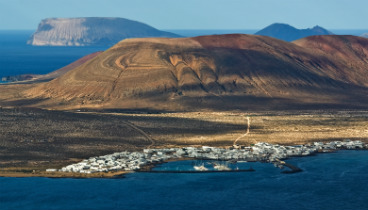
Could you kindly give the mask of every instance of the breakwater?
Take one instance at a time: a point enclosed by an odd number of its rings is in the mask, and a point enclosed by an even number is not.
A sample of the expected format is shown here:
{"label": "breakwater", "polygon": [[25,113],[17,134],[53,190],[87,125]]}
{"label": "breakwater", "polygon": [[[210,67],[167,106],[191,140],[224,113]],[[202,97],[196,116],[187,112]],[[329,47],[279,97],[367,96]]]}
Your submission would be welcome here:
{"label": "breakwater", "polygon": [[147,173],[219,173],[217,172],[226,173],[230,173],[247,172],[252,172],[256,171],[252,168],[248,168],[250,169],[246,169],[228,170],[219,170],[221,171],[213,170],[201,171],[189,170],[185,171],[173,170],[162,170],[164,171],[158,170],[159,171],[151,170],[141,170],[138,172]]}
{"label": "breakwater", "polygon": [[341,149],[368,149],[368,145],[360,141],[354,141],[346,140],[344,141],[335,141],[327,143],[315,142],[311,144],[292,146],[287,146],[275,144],[271,144],[262,142],[256,144],[250,147],[242,147],[238,149],[230,148],[222,148],[203,146],[198,148],[196,147],[169,148],[161,149],[145,149],[141,152],[122,152],[96,157],[92,157],[75,164],[69,165],[60,169],[48,169],[45,171],[52,172],[59,171],[63,172],[86,173],[91,173],[115,171],[136,171],[150,164],[157,164],[172,159],[190,158],[195,159],[224,160],[249,161],[257,161],[279,163],[280,160],[295,156],[307,156],[319,152],[326,152]]}

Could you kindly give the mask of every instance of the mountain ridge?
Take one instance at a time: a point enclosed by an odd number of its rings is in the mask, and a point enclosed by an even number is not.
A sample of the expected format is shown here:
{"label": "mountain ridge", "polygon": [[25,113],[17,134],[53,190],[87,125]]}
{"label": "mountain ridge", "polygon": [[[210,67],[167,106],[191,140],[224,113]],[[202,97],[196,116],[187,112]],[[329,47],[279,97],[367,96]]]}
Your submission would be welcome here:
{"label": "mountain ridge", "polygon": [[255,33],[255,35],[261,35],[268,36],[280,39],[286,41],[292,41],[300,39],[306,37],[316,35],[333,35],[333,33],[317,25],[312,28],[304,29],[298,29],[290,25],[281,23],[274,23]]}

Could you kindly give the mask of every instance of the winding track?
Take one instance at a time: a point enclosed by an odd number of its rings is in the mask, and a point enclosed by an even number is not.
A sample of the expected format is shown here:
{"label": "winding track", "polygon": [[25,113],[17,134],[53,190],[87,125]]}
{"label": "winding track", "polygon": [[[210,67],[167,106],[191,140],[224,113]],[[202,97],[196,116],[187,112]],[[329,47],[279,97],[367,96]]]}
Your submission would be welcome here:
{"label": "winding track", "polygon": [[[151,142],[151,144],[146,148],[150,148],[151,147],[156,143],[154,139],[148,134],[146,132],[139,128],[137,126],[130,122],[126,120],[120,122],[124,124],[129,127],[130,127],[138,132],[144,136],[147,140]],[[77,112],[82,114],[84,113],[85,114],[97,114],[97,115],[100,113],[92,112]]]}
{"label": "winding track", "polygon": [[238,140],[239,140],[244,137],[248,135],[250,131],[250,118],[251,117],[247,116],[247,128],[246,133],[237,138],[234,142],[233,145],[236,145]]}
{"label": "winding track", "polygon": [[148,148],[152,147],[155,143],[155,141],[145,132],[144,131],[133,124],[127,121],[123,121],[122,123],[132,128],[142,134],[147,140],[151,142],[151,144],[146,147]]}

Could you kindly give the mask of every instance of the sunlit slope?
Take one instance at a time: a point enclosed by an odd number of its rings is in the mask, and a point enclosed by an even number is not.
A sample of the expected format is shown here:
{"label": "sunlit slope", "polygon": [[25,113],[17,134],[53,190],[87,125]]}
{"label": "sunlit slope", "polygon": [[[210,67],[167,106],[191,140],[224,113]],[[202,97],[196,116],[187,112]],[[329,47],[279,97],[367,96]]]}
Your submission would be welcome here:
{"label": "sunlit slope", "polygon": [[[69,108],[76,107],[115,108],[137,108],[168,109],[172,110],[181,109],[207,109],[250,108],[260,102],[259,106],[266,108],[279,107],[293,107],[303,105],[340,105],[349,106],[349,99],[354,107],[358,105],[354,101],[366,96],[368,85],[368,56],[367,52],[368,40],[363,38],[348,36],[320,36],[307,38],[290,43],[276,39],[262,36],[233,34],[229,35],[206,36],[190,38],[149,38],[124,40],[82,65],[60,77],[50,82],[40,85],[25,92],[26,96],[30,98],[40,98],[47,99],[42,103],[37,105]],[[365,106],[365,101],[360,99],[360,106]]]}

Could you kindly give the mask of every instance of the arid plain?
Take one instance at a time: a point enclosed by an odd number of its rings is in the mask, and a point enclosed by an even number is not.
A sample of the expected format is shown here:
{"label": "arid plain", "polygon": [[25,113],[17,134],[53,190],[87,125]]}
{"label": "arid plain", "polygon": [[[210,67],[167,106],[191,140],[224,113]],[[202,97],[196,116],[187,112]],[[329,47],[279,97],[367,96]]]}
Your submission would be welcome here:
{"label": "arid plain", "polygon": [[[319,141],[346,140],[344,139],[368,141],[368,111],[334,111],[244,112],[180,112],[176,113],[98,112],[75,112],[53,111],[34,109],[25,109],[3,108],[0,113],[2,117],[0,138],[1,142],[1,166],[0,175],[9,176],[51,176],[43,172],[48,168],[58,168],[90,157],[124,151],[140,151],[145,148],[152,147],[164,147],[197,146],[206,145],[222,147],[231,147],[237,138],[237,144],[250,145],[259,142],[265,142],[290,145],[303,144]],[[57,174],[54,176],[63,176],[63,174]],[[102,176],[100,173],[93,176]],[[247,120],[249,116],[249,125]]]}

